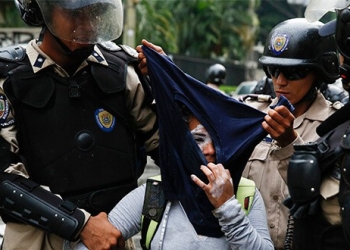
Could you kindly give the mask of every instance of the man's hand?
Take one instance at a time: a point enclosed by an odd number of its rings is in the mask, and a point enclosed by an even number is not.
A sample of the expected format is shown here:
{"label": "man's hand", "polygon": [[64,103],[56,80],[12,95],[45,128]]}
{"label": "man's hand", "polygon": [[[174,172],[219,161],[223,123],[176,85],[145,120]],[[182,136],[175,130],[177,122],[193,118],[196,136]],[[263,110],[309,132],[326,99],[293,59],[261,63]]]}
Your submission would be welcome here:
{"label": "man's hand", "polygon": [[117,247],[124,247],[124,240],[122,237],[121,232],[117,229],[108,221],[107,214],[102,212],[95,216],[91,216],[84,227],[80,235],[82,241],[88,249],[92,250],[117,249]]}
{"label": "man's hand", "polygon": [[269,110],[267,115],[265,116],[265,120],[262,125],[266,132],[274,139],[278,142],[279,146],[283,147],[288,145],[294,141],[297,137],[297,133],[294,131],[293,124],[295,119],[293,114],[284,106],[279,106],[274,109]]}
{"label": "man's hand", "polygon": [[206,184],[203,182],[195,175],[191,175],[192,180],[205,192],[209,200],[215,208],[218,208],[228,200],[234,195],[234,188],[230,174],[229,170],[225,169],[222,164],[216,164],[210,163],[206,166],[201,166],[201,169],[208,179],[210,183]]}
{"label": "man's hand", "polygon": [[142,40],[142,44],[143,45],[138,45],[136,48],[136,50],[138,53],[139,69],[141,70],[142,74],[146,75],[148,74],[147,61],[145,56],[142,50],[142,46],[146,46],[153,49],[159,53],[165,55],[165,53],[161,47],[153,44],[144,39]]}

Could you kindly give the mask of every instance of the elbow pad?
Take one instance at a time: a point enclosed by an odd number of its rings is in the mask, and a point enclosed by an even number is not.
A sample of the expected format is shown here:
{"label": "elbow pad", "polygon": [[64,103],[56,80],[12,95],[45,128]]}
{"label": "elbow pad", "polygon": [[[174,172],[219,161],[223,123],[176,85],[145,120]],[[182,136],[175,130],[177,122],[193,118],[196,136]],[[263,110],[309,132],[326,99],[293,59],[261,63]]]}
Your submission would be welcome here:
{"label": "elbow pad", "polygon": [[4,214],[22,222],[33,226],[46,232],[55,234],[62,238],[72,241],[77,240],[80,231],[84,224],[85,218],[84,213],[79,210],[75,204],[69,201],[64,201],[54,194],[44,189],[35,182],[19,176],[14,177],[14,175],[1,173],[2,178],[7,176],[11,178],[1,181],[0,188],[0,211]]}
{"label": "elbow pad", "polygon": [[287,176],[288,186],[289,191],[292,201],[298,203],[302,203],[309,202],[313,200],[319,195],[320,191],[321,179],[321,175],[318,162],[318,158],[317,143],[309,143],[311,144],[299,145],[294,145],[295,151],[290,160],[288,170]]}

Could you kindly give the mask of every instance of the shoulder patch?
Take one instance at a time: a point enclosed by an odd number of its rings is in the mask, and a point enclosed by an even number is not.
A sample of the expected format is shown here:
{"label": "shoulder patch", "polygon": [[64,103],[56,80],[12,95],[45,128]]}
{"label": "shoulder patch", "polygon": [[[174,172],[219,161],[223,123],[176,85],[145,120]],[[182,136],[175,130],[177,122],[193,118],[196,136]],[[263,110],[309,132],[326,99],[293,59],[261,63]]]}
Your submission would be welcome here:
{"label": "shoulder patch", "polygon": [[10,106],[8,101],[5,95],[1,94],[0,95],[0,126],[2,127],[6,127],[13,124],[14,122],[14,120],[12,119],[8,119],[10,111]]}
{"label": "shoulder patch", "polygon": [[17,45],[15,45],[13,46],[5,47],[0,49],[0,59],[12,62],[15,62],[20,61],[24,59],[26,54],[25,52],[25,48],[22,47]]}

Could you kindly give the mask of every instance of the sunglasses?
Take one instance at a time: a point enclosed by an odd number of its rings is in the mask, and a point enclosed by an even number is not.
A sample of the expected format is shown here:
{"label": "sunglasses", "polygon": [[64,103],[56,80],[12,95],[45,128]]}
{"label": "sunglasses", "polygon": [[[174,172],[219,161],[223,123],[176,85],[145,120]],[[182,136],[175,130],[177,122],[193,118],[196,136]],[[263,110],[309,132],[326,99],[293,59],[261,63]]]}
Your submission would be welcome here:
{"label": "sunglasses", "polygon": [[268,72],[272,77],[277,78],[281,72],[283,75],[287,80],[291,80],[291,81],[295,80],[299,80],[304,78],[312,71],[308,68],[302,67],[284,67],[272,66],[268,66],[267,69]]}

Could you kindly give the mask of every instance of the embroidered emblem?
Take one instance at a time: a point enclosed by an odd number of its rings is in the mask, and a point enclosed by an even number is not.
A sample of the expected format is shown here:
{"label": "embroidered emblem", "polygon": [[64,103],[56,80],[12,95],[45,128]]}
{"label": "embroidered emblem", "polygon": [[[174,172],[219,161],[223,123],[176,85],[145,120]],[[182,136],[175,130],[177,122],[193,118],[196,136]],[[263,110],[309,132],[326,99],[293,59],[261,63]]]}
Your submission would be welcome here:
{"label": "embroidered emblem", "polygon": [[95,111],[95,116],[96,122],[100,129],[101,129],[106,132],[108,132],[112,131],[115,125],[115,117],[105,110],[101,108]]}
{"label": "embroidered emblem", "polygon": [[1,94],[0,95],[0,121],[1,127],[5,127],[13,124],[14,123],[14,119],[9,119],[8,121],[9,112],[10,114],[10,109],[9,104],[5,95]]}
{"label": "embroidered emblem", "polygon": [[280,55],[287,47],[289,40],[289,38],[287,34],[277,34],[273,36],[270,41],[270,46],[273,54],[276,55]]}

